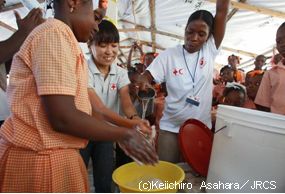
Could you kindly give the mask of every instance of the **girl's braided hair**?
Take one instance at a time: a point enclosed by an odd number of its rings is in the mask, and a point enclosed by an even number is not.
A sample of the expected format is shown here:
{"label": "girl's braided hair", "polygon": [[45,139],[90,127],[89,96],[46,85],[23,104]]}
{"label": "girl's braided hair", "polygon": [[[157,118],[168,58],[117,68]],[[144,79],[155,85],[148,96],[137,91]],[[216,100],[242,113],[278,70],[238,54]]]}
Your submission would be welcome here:
{"label": "girl's braided hair", "polygon": [[227,83],[227,84],[224,90],[223,95],[223,96],[227,96],[231,91],[239,91],[237,92],[244,94],[242,95],[246,96],[246,89],[243,85],[233,82],[231,83]]}

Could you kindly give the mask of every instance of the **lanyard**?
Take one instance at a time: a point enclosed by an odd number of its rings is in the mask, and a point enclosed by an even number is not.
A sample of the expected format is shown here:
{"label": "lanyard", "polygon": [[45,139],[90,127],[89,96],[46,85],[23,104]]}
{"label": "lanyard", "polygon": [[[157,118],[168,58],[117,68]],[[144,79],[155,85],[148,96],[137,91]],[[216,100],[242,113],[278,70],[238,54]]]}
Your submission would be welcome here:
{"label": "lanyard", "polygon": [[198,64],[198,63],[200,56],[200,50],[199,50],[197,58],[195,67],[193,75],[192,74],[188,66],[185,55],[184,48],[185,47],[182,47],[182,51],[185,64],[190,75],[191,79],[193,83],[193,96],[195,93],[195,79],[196,71]]}

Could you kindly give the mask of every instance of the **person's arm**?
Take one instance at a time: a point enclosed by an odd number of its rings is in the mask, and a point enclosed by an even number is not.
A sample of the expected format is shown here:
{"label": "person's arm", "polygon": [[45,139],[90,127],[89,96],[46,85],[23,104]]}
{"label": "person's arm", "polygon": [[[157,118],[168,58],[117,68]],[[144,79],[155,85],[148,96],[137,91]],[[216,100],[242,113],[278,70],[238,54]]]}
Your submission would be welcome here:
{"label": "person's arm", "polygon": [[129,52],[127,63],[127,68],[128,70],[131,66],[131,64],[132,54],[134,49],[134,45],[132,45]]}
{"label": "person's arm", "polygon": [[131,47],[128,57],[127,64],[127,68],[130,68],[131,66],[132,57],[133,51],[135,51],[137,48],[139,51],[141,56],[145,55],[144,54],[141,47],[135,42]]}
{"label": "person's arm", "polygon": [[[92,119],[88,118],[91,117],[87,114],[78,110],[75,106],[74,101],[74,97],[66,95],[45,95],[41,97],[48,118],[54,130],[59,132],[68,134],[83,138],[91,138],[97,140],[119,140],[125,138],[127,134],[128,129],[123,129],[111,126],[106,123],[101,121],[96,118]],[[111,138],[108,134],[107,131],[113,134]],[[95,132],[97,128],[100,129],[105,129],[103,130],[99,130]],[[94,127],[94,122],[96,123],[96,127]]]}
{"label": "person's arm", "polygon": [[123,112],[127,118],[132,118],[136,117],[139,118],[136,110],[131,100],[129,93],[129,86],[127,85],[118,90],[120,91],[119,92],[121,105]]}
{"label": "person's arm", "polygon": [[22,20],[20,16],[16,11],[15,13],[18,29],[9,39],[0,42],[0,48],[1,52],[0,57],[0,64],[1,64],[11,59],[16,52],[17,52],[24,41],[29,34],[33,29],[44,21],[42,17],[42,11],[39,9],[34,9],[29,12],[29,14],[23,19]]}
{"label": "person's arm", "polygon": [[108,6],[108,0],[99,0],[98,5],[99,8],[103,8],[103,9],[107,10]]}
{"label": "person's arm", "polygon": [[219,48],[224,37],[226,25],[227,20],[227,16],[229,7],[229,4],[230,0],[217,0],[216,5],[216,13],[214,21],[214,25],[213,34],[215,41],[216,48]]}
{"label": "person's arm", "polygon": [[74,96],[64,95],[42,95],[41,98],[47,117],[53,129],[58,132],[67,134],[83,138],[95,140],[100,141],[118,141],[122,146],[127,148],[127,152],[131,155],[135,156],[139,160],[146,164],[154,164],[158,159],[155,153],[154,149],[140,133],[136,130],[125,128],[113,126],[99,119],[92,117],[76,108],[75,103]]}
{"label": "person's arm", "polygon": [[144,54],[144,53],[140,45],[136,42],[133,44],[135,45],[135,49],[138,49],[140,53],[141,56],[145,55]]}
{"label": "person's arm", "polygon": [[101,22],[106,15],[107,10],[108,6],[108,0],[99,0],[98,3],[98,8],[94,10],[94,16],[95,22],[96,20],[99,24]]}
{"label": "person's arm", "polygon": [[88,92],[89,97],[93,112],[93,113],[97,114],[95,116],[101,115],[105,120],[114,124],[118,126],[130,128],[134,128],[135,126],[139,126],[142,131],[146,133],[150,133],[150,130],[146,122],[128,119],[125,118],[121,116],[115,112],[105,106],[99,97],[96,93],[91,87],[90,89],[89,87]]}
{"label": "person's arm", "polygon": [[5,4],[5,0],[0,0],[0,11],[4,8]]}

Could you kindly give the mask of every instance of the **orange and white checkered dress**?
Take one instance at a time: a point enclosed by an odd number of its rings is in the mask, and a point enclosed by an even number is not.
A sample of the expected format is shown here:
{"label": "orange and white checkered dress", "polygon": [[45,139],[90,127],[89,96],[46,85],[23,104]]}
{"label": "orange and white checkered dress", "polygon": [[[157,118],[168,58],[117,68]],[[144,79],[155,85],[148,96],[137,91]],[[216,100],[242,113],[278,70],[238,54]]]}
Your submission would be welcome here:
{"label": "orange and white checkered dress", "polygon": [[61,21],[54,19],[49,19],[38,27],[30,34],[13,60],[12,68],[10,74],[10,83],[7,90],[11,114],[0,129],[0,192],[88,192],[89,188],[86,169],[78,150],[86,146],[87,140],[55,131],[49,123],[41,101],[41,95],[70,95],[75,97],[75,104],[78,109],[86,113],[90,114],[91,108],[88,97],[87,88],[87,65],[77,41],[73,33],[69,27]]}

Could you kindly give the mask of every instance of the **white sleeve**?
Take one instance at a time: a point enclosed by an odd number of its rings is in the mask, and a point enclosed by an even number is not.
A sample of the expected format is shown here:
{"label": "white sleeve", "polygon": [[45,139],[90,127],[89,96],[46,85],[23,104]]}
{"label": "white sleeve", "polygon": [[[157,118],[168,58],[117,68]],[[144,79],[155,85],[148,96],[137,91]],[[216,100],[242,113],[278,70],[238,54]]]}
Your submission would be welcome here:
{"label": "white sleeve", "polygon": [[130,81],[128,77],[128,73],[127,70],[123,69],[124,68],[119,68],[119,76],[118,87],[119,91],[121,88],[130,84]]}
{"label": "white sleeve", "polygon": [[156,83],[160,83],[165,82],[166,69],[168,65],[167,63],[168,59],[168,53],[169,52],[165,51],[161,53],[160,53],[148,67],[146,70],[150,72]]}
{"label": "white sleeve", "polygon": [[208,40],[207,39],[206,47],[209,48],[209,52],[215,57],[217,56],[220,50],[221,46],[218,48],[216,48],[215,40],[212,34]]}
{"label": "white sleeve", "polygon": [[94,79],[93,74],[89,66],[89,63],[88,66],[88,88],[95,88],[94,81],[95,83]]}

